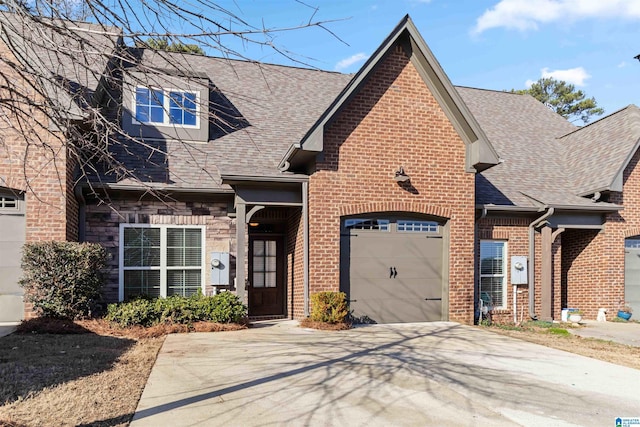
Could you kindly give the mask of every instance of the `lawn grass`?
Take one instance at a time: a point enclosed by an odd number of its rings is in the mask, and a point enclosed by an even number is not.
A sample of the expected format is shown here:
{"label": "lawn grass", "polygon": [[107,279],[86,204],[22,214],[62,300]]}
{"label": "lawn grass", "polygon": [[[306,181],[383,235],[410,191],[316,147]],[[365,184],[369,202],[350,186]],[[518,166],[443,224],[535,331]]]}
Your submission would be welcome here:
{"label": "lawn grass", "polygon": [[132,418],[158,352],[167,333],[194,331],[213,331],[244,328],[240,325],[196,324],[189,327],[182,325],[161,325],[151,328],[118,329],[103,321],[64,322],[42,319],[23,323],[19,328],[19,332],[0,338],[0,426],[127,426]]}

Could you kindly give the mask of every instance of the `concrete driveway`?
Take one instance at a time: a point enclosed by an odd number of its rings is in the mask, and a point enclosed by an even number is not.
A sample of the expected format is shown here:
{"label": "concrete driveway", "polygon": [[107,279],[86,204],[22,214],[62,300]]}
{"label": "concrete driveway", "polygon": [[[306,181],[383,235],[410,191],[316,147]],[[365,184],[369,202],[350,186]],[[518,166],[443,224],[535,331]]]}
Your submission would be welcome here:
{"label": "concrete driveway", "polygon": [[280,322],[275,325],[234,332],[181,334],[168,336],[153,369],[131,425],[135,427],[164,425],[183,426],[205,425],[250,426],[306,425],[311,426],[415,426],[438,425],[614,426],[616,417],[640,417],[640,371],[548,348],[450,322],[396,325],[374,325],[341,332],[314,331],[295,327],[294,322]]}

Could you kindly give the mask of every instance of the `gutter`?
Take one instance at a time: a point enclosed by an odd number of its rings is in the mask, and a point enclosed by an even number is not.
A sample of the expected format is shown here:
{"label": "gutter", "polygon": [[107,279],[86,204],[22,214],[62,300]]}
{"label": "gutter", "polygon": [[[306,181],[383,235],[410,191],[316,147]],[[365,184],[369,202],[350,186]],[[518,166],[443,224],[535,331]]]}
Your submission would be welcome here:
{"label": "gutter", "polygon": [[263,183],[267,182],[282,183],[299,183],[308,181],[308,176],[299,174],[290,174],[292,175],[272,176],[262,176],[240,175],[221,175],[222,181],[225,184],[229,184],[239,182],[258,182]]}
{"label": "gutter", "polygon": [[528,281],[529,285],[528,289],[529,295],[529,315],[533,320],[537,319],[537,315],[535,313],[535,285],[534,287],[535,275],[535,227],[539,225],[554,213],[555,209],[554,207],[548,207],[546,212],[541,216],[530,223],[528,231],[529,235],[529,260]]}

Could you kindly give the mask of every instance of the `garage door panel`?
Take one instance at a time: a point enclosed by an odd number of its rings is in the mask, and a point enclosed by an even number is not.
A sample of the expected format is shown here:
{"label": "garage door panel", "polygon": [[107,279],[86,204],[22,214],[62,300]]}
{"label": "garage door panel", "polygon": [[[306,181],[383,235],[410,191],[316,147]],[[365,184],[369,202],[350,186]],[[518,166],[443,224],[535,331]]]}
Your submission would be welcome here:
{"label": "garage door panel", "polygon": [[633,308],[640,309],[640,249],[634,248],[627,248],[625,255],[625,301]]}
{"label": "garage door panel", "polygon": [[432,321],[442,320],[442,282],[443,238],[422,232],[398,232],[393,229],[386,231],[350,230],[350,235],[343,235],[341,259],[342,265],[348,266],[346,286],[354,316],[381,323]]}
{"label": "garage door panel", "polygon": [[22,247],[25,239],[25,220],[24,215],[10,214],[12,215],[0,215],[0,322],[18,321],[23,318],[24,307],[22,295],[23,291],[17,282],[22,275],[21,266]]}
{"label": "garage door panel", "polygon": [[441,310],[441,301],[429,301],[413,298],[397,298],[361,298],[351,303],[353,314],[356,318],[365,318],[362,320],[369,320],[376,323],[397,323],[414,322],[437,321],[441,320],[442,315]]}

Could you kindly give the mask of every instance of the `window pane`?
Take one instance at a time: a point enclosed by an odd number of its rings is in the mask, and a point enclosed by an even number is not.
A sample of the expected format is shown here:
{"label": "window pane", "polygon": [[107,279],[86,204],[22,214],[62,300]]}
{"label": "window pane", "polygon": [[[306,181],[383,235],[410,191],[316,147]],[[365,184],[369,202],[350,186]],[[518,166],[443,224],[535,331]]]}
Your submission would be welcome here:
{"label": "window pane", "polygon": [[192,247],[196,247],[200,248],[202,244],[202,229],[192,229],[186,228],[188,229],[184,229],[184,239],[185,246]]}
{"label": "window pane", "polygon": [[481,258],[480,262],[481,274],[491,275],[495,274],[499,275],[503,274],[504,259],[503,256],[504,242],[481,242],[481,246],[480,250]]}
{"label": "window pane", "polygon": [[184,234],[185,230],[178,228],[168,228],[167,231],[167,245],[176,247],[183,246],[184,242]]}
{"label": "window pane", "polygon": [[124,298],[129,299],[135,296],[143,295],[156,298],[160,296],[160,271],[156,270],[147,270],[143,271],[135,270],[124,272]]}
{"label": "window pane", "polygon": [[438,223],[433,221],[402,220],[397,220],[397,227],[398,231],[415,232],[438,232]]}
{"label": "window pane", "polygon": [[501,306],[503,302],[503,277],[482,277],[480,285],[481,297],[485,304],[496,306]]}
{"label": "window pane", "polygon": [[263,272],[265,269],[265,258],[260,256],[256,257],[257,256],[254,256],[253,261],[253,270],[257,272]]}
{"label": "window pane", "polygon": [[136,91],[136,105],[144,105],[146,106],[150,104],[149,90],[146,88],[137,88]]}
{"label": "window pane", "polygon": [[160,229],[156,228],[124,228],[124,254],[123,265],[128,267],[135,266],[160,266]]}
{"label": "window pane", "polygon": [[150,108],[151,112],[150,113],[150,121],[154,123],[161,123],[165,120],[163,120],[164,111],[163,107],[158,107],[154,106]]}
{"label": "window pane", "polygon": [[196,94],[194,93],[185,93],[184,96],[184,102],[183,107],[184,105],[185,110],[191,110],[195,112],[196,108]]}
{"label": "window pane", "polygon": [[385,219],[346,219],[345,222],[345,228],[350,229],[375,230],[386,231],[390,230],[389,229],[389,220]]}
{"label": "window pane", "polygon": [[183,119],[182,117],[183,113],[181,109],[170,109],[170,123],[177,124],[183,124]]}
{"label": "window pane", "polygon": [[138,247],[128,247],[130,248],[124,247],[124,266],[130,267],[131,266],[142,266],[142,249]]}
{"label": "window pane", "polygon": [[164,96],[162,90],[152,90],[151,96],[150,99],[150,105],[155,106],[163,106],[164,102]]}
{"label": "window pane", "polygon": [[185,248],[184,253],[184,266],[195,266],[193,267],[201,266],[202,261],[201,260],[201,256],[202,252],[200,248]]}
{"label": "window pane", "polygon": [[173,295],[188,296],[195,294],[201,289],[201,274],[200,270],[169,270],[167,273],[167,295],[169,296]]}
{"label": "window pane", "polygon": [[173,248],[169,247],[167,250],[167,266],[184,266],[184,252],[183,248]]}
{"label": "window pane", "polygon": [[140,122],[145,123],[149,122],[150,118],[149,117],[149,108],[146,106],[137,106],[136,109],[136,120]]}
{"label": "window pane", "polygon": [[183,124],[186,125],[195,126],[196,124],[196,114],[189,112],[185,111],[183,115],[184,116],[183,120]]}

